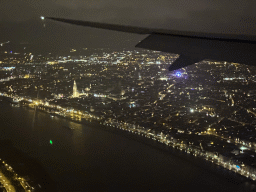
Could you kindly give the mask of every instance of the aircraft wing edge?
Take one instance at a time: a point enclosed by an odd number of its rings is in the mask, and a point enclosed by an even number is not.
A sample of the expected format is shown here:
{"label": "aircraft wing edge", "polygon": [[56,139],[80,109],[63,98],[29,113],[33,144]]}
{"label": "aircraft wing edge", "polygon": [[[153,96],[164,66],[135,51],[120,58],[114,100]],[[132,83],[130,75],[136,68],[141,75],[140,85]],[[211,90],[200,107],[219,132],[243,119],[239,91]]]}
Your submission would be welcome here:
{"label": "aircraft wing edge", "polygon": [[95,28],[111,30],[116,31],[131,33],[140,34],[153,34],[168,35],[180,37],[198,38],[199,39],[214,40],[232,42],[245,43],[256,44],[256,36],[248,35],[226,34],[204,33],[200,32],[182,31],[174,30],[158,29],[141,27],[137,27],[125,25],[111,24],[96,22],[67,19],[51,17],[45,17],[45,19],[48,19],[62,22],[77,25],[91,27]]}

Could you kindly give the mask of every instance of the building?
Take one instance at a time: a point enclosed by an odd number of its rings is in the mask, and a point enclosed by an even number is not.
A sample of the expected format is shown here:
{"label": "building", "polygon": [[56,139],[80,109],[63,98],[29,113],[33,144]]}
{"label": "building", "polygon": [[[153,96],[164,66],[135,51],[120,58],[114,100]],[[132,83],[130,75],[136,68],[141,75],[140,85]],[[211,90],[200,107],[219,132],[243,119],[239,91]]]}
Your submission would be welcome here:
{"label": "building", "polygon": [[77,91],[77,87],[76,82],[74,79],[73,92],[73,98],[79,97],[79,92]]}

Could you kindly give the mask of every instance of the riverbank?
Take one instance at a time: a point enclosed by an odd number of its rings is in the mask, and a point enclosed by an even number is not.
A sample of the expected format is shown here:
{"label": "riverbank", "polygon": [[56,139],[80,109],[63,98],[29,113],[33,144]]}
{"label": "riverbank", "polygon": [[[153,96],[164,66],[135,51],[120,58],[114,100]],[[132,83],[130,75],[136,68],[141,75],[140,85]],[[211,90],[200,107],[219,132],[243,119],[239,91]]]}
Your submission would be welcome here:
{"label": "riverbank", "polygon": [[[255,182],[232,171],[224,168],[224,167],[217,165],[209,161],[207,161],[202,157],[198,156],[196,157],[191,154],[186,153],[177,149],[154,140],[149,138],[143,137],[139,135],[120,129],[110,126],[103,125],[96,121],[91,121],[82,120],[80,121],[65,117],[58,114],[53,114],[56,116],[60,118],[66,119],[73,122],[85,125],[92,127],[96,127],[108,132],[116,134],[129,139],[143,144],[156,149],[162,152],[163,153],[177,157],[181,160],[192,164],[200,169],[209,171],[218,177],[220,177],[228,182],[237,184],[241,184],[242,182],[246,182],[255,183]],[[38,110],[37,108],[38,112],[48,113],[47,114],[51,115],[51,114],[43,110]],[[28,108],[33,110],[35,109],[33,108]]]}
{"label": "riverbank", "polygon": [[[116,134],[146,145],[156,149],[160,150],[166,154],[170,155],[170,153],[175,156],[187,162],[191,163],[199,168],[210,171],[218,176],[223,176],[223,179],[226,180],[237,183],[242,182],[248,181],[254,183],[251,179],[247,178],[236,173],[232,170],[228,169],[216,164],[212,161],[206,160],[204,156],[197,155],[197,158],[193,155],[189,154],[180,147],[175,144],[167,145],[163,143],[157,141],[155,137],[149,138],[144,137],[135,132],[128,132],[129,128],[125,128],[121,129],[122,125],[118,126],[113,125],[109,124],[108,126],[102,124],[96,120],[91,120],[89,121],[85,119],[78,120],[70,117],[72,116],[63,116],[59,114],[55,113],[50,113],[42,109],[37,108],[36,110],[51,115],[57,116],[60,118],[66,119],[70,121],[85,125],[92,127],[96,127],[109,132]],[[22,106],[32,110],[36,109],[28,106]]]}
{"label": "riverbank", "polygon": [[[185,159],[188,154],[180,153],[186,157],[176,157],[181,151],[171,148],[169,152],[166,145],[134,133],[125,131],[125,127],[121,126],[118,129],[110,126],[99,125],[86,122],[89,126],[85,126],[81,123],[74,123],[64,118],[54,117],[53,119],[50,114],[38,112],[34,114],[34,109],[29,109],[12,107],[8,104],[1,104],[2,108],[0,121],[2,125],[0,132],[3,139],[10,139],[15,147],[41,162],[58,187],[59,191],[109,191],[113,190],[126,191],[143,191],[147,190],[156,191],[187,191],[191,190],[200,191],[250,191],[255,187],[247,182],[242,183],[238,186],[230,176],[224,175],[224,176],[213,174],[205,168],[203,168],[204,164],[200,165],[201,169],[193,164],[193,159],[188,156],[188,161]],[[76,129],[72,131],[64,129],[63,125],[71,126]],[[50,139],[54,142],[51,146]],[[229,181],[223,177],[229,178]]]}

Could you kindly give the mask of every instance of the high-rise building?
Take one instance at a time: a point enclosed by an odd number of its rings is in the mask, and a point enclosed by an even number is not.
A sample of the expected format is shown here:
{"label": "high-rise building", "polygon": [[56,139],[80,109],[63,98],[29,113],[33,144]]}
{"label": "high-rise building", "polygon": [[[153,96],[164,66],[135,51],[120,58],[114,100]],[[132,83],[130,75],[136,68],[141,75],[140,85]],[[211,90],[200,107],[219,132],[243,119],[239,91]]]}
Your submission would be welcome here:
{"label": "high-rise building", "polygon": [[79,92],[77,91],[77,87],[76,82],[74,79],[73,92],[73,98],[78,97],[79,97]]}

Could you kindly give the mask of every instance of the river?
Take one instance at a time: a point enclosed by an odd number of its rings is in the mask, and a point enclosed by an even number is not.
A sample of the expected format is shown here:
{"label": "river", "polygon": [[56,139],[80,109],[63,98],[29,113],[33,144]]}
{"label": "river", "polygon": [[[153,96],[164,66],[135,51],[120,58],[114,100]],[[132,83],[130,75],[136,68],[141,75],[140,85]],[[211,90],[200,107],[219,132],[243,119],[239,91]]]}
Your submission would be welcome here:
{"label": "river", "polygon": [[[233,177],[229,177],[230,173],[222,172],[221,174],[217,174],[180,157],[156,148],[128,138],[119,134],[115,134],[93,126],[84,125],[77,123],[58,117],[51,118],[49,114],[29,109],[12,107],[6,103],[0,102],[0,139],[8,139],[12,141],[13,146],[39,161],[55,182],[59,191],[144,191],[148,190],[157,191],[248,191],[256,189],[256,185],[248,181],[237,182]],[[64,128],[63,125],[75,128],[73,131]]]}

